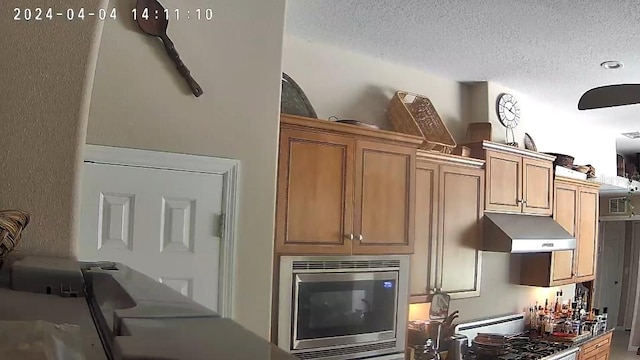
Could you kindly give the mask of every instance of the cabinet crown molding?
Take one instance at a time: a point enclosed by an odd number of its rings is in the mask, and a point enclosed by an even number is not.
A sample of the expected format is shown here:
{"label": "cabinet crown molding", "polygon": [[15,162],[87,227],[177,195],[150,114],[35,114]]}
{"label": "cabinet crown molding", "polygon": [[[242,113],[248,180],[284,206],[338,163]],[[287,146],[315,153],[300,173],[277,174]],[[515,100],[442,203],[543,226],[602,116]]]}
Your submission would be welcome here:
{"label": "cabinet crown molding", "polygon": [[328,132],[380,139],[402,143],[406,145],[411,145],[416,147],[425,141],[420,137],[405,134],[386,130],[380,130],[359,126],[339,123],[332,121],[321,119],[315,119],[285,114],[281,114],[280,119],[281,126],[286,126],[292,128],[301,127],[308,131],[312,130],[316,130],[324,132]]}
{"label": "cabinet crown molding", "polygon": [[571,184],[576,185],[583,187],[587,187],[591,188],[598,189],[600,188],[601,184],[593,181],[570,178],[558,176],[555,176],[555,181],[567,184]]}
{"label": "cabinet crown molding", "polygon": [[480,168],[486,164],[484,160],[468,157],[464,157],[456,155],[450,155],[432,151],[418,150],[417,153],[417,160],[419,161],[440,162],[445,163],[448,165],[459,165],[475,167]]}

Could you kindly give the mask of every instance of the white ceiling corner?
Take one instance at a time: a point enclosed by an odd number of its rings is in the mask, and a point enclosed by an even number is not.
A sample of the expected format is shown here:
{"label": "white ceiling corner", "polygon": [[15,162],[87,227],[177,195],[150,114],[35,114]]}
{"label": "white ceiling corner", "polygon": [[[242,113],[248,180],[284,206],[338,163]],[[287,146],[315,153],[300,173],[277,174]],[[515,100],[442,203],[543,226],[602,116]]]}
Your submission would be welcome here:
{"label": "white ceiling corner", "polygon": [[[577,101],[584,91],[596,86],[619,83],[640,83],[640,0],[591,0],[585,1],[563,0],[403,0],[294,0],[288,2],[287,17],[287,32],[303,39],[328,43],[379,58],[413,67],[460,81],[493,81],[550,104],[572,115],[571,121],[595,123],[619,133],[640,130],[640,105],[587,111],[577,111]],[[605,71],[598,66],[604,60],[618,60],[624,62],[624,68],[614,71]],[[640,139],[629,142],[624,139],[618,143],[631,152],[640,152]]]}

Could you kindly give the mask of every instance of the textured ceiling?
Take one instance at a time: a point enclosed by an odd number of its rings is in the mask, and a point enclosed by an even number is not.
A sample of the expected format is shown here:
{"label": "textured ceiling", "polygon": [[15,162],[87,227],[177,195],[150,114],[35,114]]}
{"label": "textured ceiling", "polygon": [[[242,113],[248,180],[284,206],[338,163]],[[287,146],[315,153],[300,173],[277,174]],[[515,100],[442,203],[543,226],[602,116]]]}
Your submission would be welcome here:
{"label": "textured ceiling", "polygon": [[[592,87],[609,84],[640,82],[640,1],[636,0],[483,0],[294,0],[288,2],[287,32],[304,39],[329,43],[393,62],[407,65],[460,81],[493,81],[514,89],[535,99],[555,106],[562,111],[558,116],[558,121],[574,121],[576,126],[591,122],[606,126],[617,132],[640,131],[640,105],[578,112],[576,103],[583,92]],[[618,71],[604,70],[598,65],[604,60],[620,60],[626,65]],[[632,142],[623,141],[626,150],[640,152],[640,139]]]}

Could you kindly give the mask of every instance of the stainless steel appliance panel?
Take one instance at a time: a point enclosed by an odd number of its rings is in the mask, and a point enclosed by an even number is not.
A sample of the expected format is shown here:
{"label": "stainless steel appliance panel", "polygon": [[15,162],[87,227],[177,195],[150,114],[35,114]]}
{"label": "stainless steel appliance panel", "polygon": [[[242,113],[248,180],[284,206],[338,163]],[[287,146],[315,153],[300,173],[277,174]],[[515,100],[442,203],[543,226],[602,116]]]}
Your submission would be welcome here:
{"label": "stainless steel appliance panel", "polygon": [[408,278],[409,256],[314,256],[296,257],[286,256],[281,258],[279,300],[278,346],[302,358],[327,359],[348,359],[404,351],[408,313]]}

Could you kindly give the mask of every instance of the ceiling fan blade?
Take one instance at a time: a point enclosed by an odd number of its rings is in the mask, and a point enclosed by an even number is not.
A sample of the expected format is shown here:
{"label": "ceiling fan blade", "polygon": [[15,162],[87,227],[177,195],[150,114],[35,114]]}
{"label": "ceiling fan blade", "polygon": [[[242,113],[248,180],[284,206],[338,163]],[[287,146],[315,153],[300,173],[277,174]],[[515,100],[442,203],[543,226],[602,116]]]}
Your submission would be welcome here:
{"label": "ceiling fan blade", "polygon": [[640,84],[618,84],[616,85],[610,85],[594,88],[589,90],[582,95],[578,103],[578,110],[586,110],[627,105],[636,104],[640,103]]}

